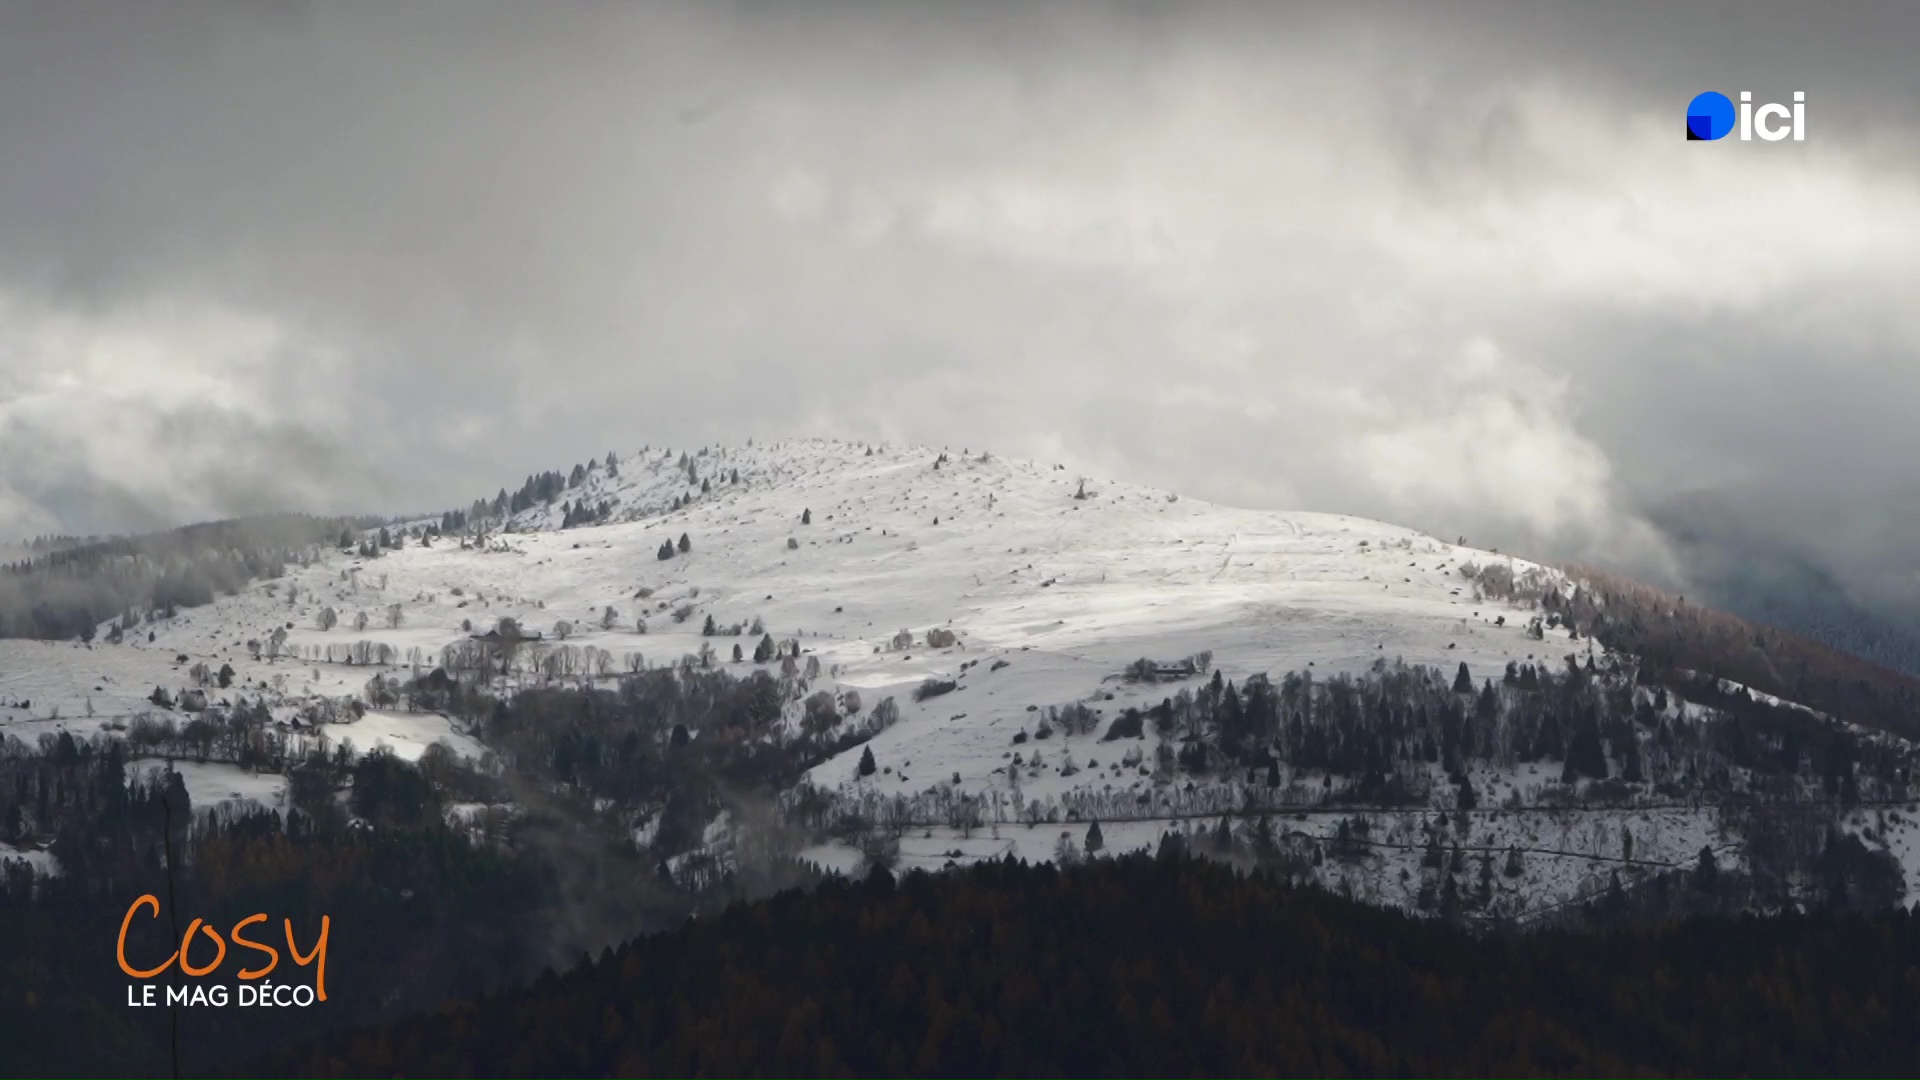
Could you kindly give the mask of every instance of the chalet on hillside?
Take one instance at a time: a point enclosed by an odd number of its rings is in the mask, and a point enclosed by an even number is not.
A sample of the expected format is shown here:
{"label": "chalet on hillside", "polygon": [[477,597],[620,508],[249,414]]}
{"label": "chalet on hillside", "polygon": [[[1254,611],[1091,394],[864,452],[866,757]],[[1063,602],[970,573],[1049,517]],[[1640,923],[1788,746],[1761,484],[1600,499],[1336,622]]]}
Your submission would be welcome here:
{"label": "chalet on hillside", "polygon": [[1154,660],[1144,657],[1129,664],[1120,677],[1135,682],[1149,682],[1176,681],[1192,677],[1201,673],[1199,667],[1193,658],[1171,661]]}

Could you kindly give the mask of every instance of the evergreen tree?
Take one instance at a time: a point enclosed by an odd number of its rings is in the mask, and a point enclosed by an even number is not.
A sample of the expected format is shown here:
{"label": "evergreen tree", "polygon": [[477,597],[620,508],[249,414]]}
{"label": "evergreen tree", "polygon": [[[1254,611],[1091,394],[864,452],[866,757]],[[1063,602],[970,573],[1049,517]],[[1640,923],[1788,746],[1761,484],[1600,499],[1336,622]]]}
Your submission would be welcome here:
{"label": "evergreen tree", "polygon": [[1462,773],[1457,803],[1459,809],[1470,810],[1477,808],[1478,804],[1477,793],[1472,784],[1470,776]]}
{"label": "evergreen tree", "polygon": [[1639,783],[1645,781],[1642,758],[1637,737],[1629,729],[1624,742],[1624,758],[1622,779],[1631,783]]}
{"label": "evergreen tree", "polygon": [[862,777],[870,776],[876,773],[877,765],[870,746],[863,748],[863,753],[858,764],[858,775]]}
{"label": "evergreen tree", "polygon": [[1454,693],[1469,694],[1473,693],[1471,677],[1467,663],[1463,661],[1459,665],[1452,687]]}
{"label": "evergreen tree", "polygon": [[1590,714],[1577,721],[1574,736],[1568,750],[1563,769],[1562,783],[1571,783],[1578,777],[1583,776],[1595,779],[1604,779],[1609,775],[1605,753],[1600,740],[1597,724]]}
{"label": "evergreen tree", "polygon": [[1698,860],[1690,881],[1696,890],[1710,895],[1717,890],[1719,879],[1719,872],[1716,860],[1710,846],[1703,845],[1699,853]]}
{"label": "evergreen tree", "polygon": [[691,546],[689,538],[684,531],[678,542],[678,549],[680,553],[687,553]]}
{"label": "evergreen tree", "polygon": [[1155,853],[1156,862],[1163,864],[1179,862],[1186,858],[1187,850],[1185,838],[1179,833],[1170,830],[1164,833]]}
{"label": "evergreen tree", "polygon": [[1083,848],[1087,855],[1093,855],[1104,848],[1104,839],[1098,819],[1094,819],[1091,823],[1085,837]]}

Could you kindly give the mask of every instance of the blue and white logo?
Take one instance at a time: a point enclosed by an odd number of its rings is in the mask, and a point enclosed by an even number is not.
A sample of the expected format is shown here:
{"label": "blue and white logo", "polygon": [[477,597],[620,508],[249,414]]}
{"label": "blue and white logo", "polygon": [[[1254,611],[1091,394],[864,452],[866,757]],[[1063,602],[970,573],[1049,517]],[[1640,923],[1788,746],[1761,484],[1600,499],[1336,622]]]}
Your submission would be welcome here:
{"label": "blue and white logo", "polygon": [[[1738,110],[1726,95],[1711,90],[1696,95],[1687,106],[1686,138],[1690,141],[1709,141],[1722,139],[1737,128],[1741,140],[1750,142],[1756,133],[1764,141],[1778,141],[1791,137],[1793,141],[1805,141],[1805,91],[1794,91],[1792,105],[1770,103],[1754,108],[1751,91],[1740,91]],[[1774,121],[1791,121],[1785,125],[1777,125]]]}
{"label": "blue and white logo", "polygon": [[1735,118],[1733,104],[1726,96],[1718,92],[1708,91],[1697,95],[1689,104],[1687,110],[1687,137],[1688,141],[1715,140],[1722,138],[1732,130]]}

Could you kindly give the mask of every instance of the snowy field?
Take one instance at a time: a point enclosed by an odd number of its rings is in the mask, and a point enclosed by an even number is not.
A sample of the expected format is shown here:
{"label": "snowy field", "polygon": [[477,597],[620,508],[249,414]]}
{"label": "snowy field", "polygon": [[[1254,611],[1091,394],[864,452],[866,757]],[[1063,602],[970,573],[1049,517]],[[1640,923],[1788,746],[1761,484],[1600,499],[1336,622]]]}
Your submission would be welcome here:
{"label": "snowy field", "polygon": [[474,738],[457,730],[448,718],[436,714],[369,711],[365,716],[354,722],[323,725],[320,729],[333,744],[350,743],[356,752],[363,753],[383,746],[405,761],[417,761],[431,744],[442,743],[459,756],[477,759],[485,754],[486,748]]}
{"label": "snowy field", "polygon": [[[263,807],[284,813],[286,808],[287,778],[276,773],[254,773],[231,764],[175,759],[170,767],[182,776],[193,808],[197,813],[229,804],[251,802]],[[128,783],[162,784],[169,763],[155,759],[138,759],[127,763]]]}
{"label": "snowy field", "polygon": [[25,848],[6,842],[0,842],[0,865],[13,861],[21,861],[31,866],[36,874],[46,876],[57,875],[60,871],[58,859],[49,851],[36,848]]}

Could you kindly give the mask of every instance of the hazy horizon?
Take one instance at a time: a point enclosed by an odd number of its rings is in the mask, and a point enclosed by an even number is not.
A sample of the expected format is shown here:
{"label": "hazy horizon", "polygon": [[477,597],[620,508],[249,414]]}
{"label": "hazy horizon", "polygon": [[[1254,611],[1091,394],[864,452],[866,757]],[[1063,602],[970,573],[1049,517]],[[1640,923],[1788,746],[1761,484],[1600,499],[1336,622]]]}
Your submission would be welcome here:
{"label": "hazy horizon", "polygon": [[[1915,9],[1378,4],[1254,9],[1211,5],[906,5],[60,4],[0,1],[0,508],[13,534],[125,532],[261,511],[414,512],[449,506],[606,451],[817,435],[990,448],[1236,505],[1350,512],[1547,557],[1596,559],[1656,577],[1673,569],[1669,529],[1707,529],[1726,558],[1782,551],[1867,594],[1913,588],[1920,329],[1902,292],[1920,257]],[[1705,89],[1809,100],[1805,142],[1686,142],[1685,103]]]}

